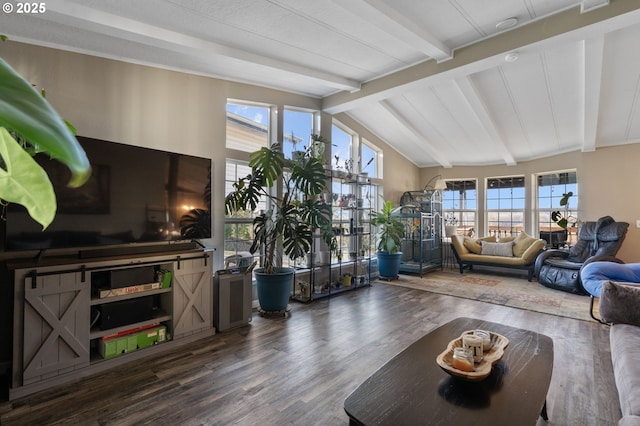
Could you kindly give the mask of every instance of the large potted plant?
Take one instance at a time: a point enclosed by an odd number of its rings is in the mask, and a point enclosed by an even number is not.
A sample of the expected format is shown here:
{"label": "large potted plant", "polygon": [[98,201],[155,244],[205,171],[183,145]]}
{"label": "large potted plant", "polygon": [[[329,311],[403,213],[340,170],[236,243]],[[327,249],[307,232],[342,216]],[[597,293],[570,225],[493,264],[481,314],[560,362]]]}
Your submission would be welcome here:
{"label": "large potted plant", "polygon": [[326,242],[331,245],[334,237],[331,225],[331,208],[320,195],[324,192],[327,184],[327,177],[320,156],[312,155],[311,147],[306,148],[304,155],[294,159],[285,159],[279,144],[275,143],[250,154],[251,173],[233,184],[234,190],[225,197],[225,208],[228,214],[238,211],[254,211],[263,197],[267,199],[267,210],[256,216],[253,222],[254,238],[250,251],[252,253],[262,250],[262,266],[255,270],[258,297],[261,309],[268,312],[286,310],[293,285],[293,268],[282,267],[282,253],[286,254],[292,260],[305,257],[310,251],[314,240],[314,231],[319,232]]}
{"label": "large potted plant", "polygon": [[391,201],[385,201],[380,211],[372,213],[372,224],[378,227],[377,240],[378,238],[377,252],[378,266],[380,277],[385,278],[397,278],[399,273],[402,252],[400,251],[401,241],[405,234],[404,225],[399,221],[393,217],[394,210]]}

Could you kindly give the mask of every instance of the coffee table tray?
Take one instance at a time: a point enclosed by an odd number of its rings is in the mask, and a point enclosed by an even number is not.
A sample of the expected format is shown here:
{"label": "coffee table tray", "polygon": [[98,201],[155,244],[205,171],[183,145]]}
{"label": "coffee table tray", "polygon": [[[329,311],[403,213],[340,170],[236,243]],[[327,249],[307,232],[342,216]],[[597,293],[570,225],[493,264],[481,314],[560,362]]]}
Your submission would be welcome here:
{"label": "coffee table tray", "polygon": [[474,330],[469,330],[462,333],[460,337],[449,342],[447,349],[436,357],[436,362],[444,371],[453,376],[468,381],[478,381],[483,380],[489,376],[494,365],[501,360],[504,354],[504,349],[509,345],[509,340],[505,337],[497,333],[490,332],[491,346],[489,350],[484,352],[482,361],[475,363],[474,371],[468,372],[454,368],[452,364],[454,348],[462,346],[462,336],[466,334],[471,334]]}

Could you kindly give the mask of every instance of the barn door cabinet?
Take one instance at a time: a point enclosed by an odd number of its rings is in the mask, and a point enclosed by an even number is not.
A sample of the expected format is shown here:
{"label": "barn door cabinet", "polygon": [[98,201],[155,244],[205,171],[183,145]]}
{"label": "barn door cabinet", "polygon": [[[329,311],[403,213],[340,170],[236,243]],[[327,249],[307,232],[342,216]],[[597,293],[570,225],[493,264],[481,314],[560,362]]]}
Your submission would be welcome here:
{"label": "barn door cabinet", "polygon": [[[215,334],[213,323],[213,292],[211,254],[207,251],[190,250],[182,252],[133,257],[106,258],[86,261],[53,259],[37,263],[18,261],[8,263],[14,282],[14,320],[12,372],[10,391],[10,400],[25,395],[100,371],[204,337]],[[105,341],[122,336],[130,336],[110,357],[105,356]],[[155,337],[140,347],[132,337],[136,329]],[[123,277],[117,288],[105,287],[105,281],[114,276]],[[136,281],[135,276],[152,277],[146,282]]]}

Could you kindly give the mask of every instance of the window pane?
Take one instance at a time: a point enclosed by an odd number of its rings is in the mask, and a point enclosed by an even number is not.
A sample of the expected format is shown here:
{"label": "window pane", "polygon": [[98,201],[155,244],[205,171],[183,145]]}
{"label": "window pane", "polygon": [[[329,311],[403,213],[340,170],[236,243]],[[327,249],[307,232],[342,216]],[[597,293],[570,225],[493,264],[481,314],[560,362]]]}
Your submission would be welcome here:
{"label": "window pane", "polygon": [[[263,197],[260,201],[255,211],[250,212],[244,211],[235,212],[232,216],[225,214],[225,227],[224,252],[225,257],[236,254],[243,251],[249,251],[253,240],[253,228],[252,221],[256,214],[262,210],[266,210],[266,201]],[[244,177],[251,173],[251,169],[246,163],[234,160],[227,159],[225,169],[225,196],[229,193],[234,190],[233,184],[241,177]]]}
{"label": "window pane", "polygon": [[363,143],[361,148],[361,152],[362,164],[360,172],[365,172],[371,177],[378,177],[378,165],[379,157],[377,151],[376,151],[365,143]]}
{"label": "window pane", "polygon": [[[552,212],[559,211],[563,217],[567,217],[570,225],[577,222],[578,200],[577,176],[576,171],[571,171],[567,172],[558,172],[543,174],[537,176],[537,198],[538,220],[537,225],[542,237],[546,239],[550,238],[543,233],[563,231],[561,227],[551,219]],[[570,244],[577,241],[577,228],[569,226],[567,238]],[[565,193],[572,192],[574,195],[570,197],[568,206],[561,206],[560,201]],[[556,241],[556,243],[562,243],[562,241]]]}
{"label": "window pane", "polygon": [[252,152],[268,146],[269,134],[269,109],[266,107],[253,106],[231,103],[227,103],[226,138],[226,147],[232,149],[241,151]]}
{"label": "window pane", "polygon": [[522,231],[524,226],[524,218],[525,198],[526,194],[524,176],[513,176],[515,177],[495,178],[491,178],[487,180],[487,218],[489,235],[494,235],[498,237],[516,235]]}
{"label": "window pane", "polygon": [[476,197],[477,193],[475,180],[446,180],[447,187],[443,192],[443,212],[445,220],[445,225],[457,225],[456,234],[461,235],[469,235],[472,231],[474,234],[477,227],[476,219],[477,215],[477,202]]}
{"label": "window pane", "polygon": [[332,128],[332,170],[345,170],[352,160],[351,157],[351,145],[352,139],[351,135],[334,125]]}
{"label": "window pane", "polygon": [[309,146],[311,133],[313,132],[313,113],[284,109],[283,130],[283,138],[284,136],[283,150],[286,158],[291,158],[291,151],[303,151]]}

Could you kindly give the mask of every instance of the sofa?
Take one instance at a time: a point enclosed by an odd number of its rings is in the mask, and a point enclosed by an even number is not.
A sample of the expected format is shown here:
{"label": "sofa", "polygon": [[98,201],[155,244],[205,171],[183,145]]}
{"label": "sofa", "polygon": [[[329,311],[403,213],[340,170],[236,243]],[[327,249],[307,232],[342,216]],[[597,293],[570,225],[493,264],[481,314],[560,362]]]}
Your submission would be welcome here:
{"label": "sofa", "polygon": [[622,417],[618,424],[619,426],[640,425],[640,365],[638,361],[640,357],[640,309],[640,283],[623,283],[608,281],[603,284],[600,296],[599,311],[602,321],[611,324],[610,331],[610,345],[612,362],[615,381],[618,393]]}
{"label": "sofa", "polygon": [[472,270],[474,265],[509,268],[526,270],[528,282],[532,280],[536,257],[544,250],[545,241],[528,235],[524,231],[516,236],[505,237],[497,239],[493,236],[475,239],[467,236],[455,235],[451,237],[451,248],[459,267],[461,275],[465,269]]}

